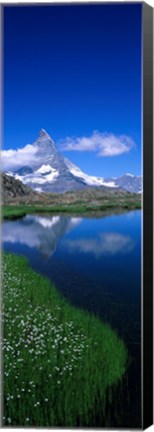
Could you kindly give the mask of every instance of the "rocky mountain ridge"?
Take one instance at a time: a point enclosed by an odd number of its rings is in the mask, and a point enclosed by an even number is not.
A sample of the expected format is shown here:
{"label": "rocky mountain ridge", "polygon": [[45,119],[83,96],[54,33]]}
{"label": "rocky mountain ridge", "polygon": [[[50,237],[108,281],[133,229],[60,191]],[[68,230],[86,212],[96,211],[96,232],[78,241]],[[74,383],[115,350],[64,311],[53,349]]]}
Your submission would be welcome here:
{"label": "rocky mountain ridge", "polygon": [[5,202],[20,198],[32,198],[37,195],[36,194],[31,188],[25,185],[20,181],[15,179],[13,176],[9,176],[4,173],[1,174],[2,190],[2,201]]}

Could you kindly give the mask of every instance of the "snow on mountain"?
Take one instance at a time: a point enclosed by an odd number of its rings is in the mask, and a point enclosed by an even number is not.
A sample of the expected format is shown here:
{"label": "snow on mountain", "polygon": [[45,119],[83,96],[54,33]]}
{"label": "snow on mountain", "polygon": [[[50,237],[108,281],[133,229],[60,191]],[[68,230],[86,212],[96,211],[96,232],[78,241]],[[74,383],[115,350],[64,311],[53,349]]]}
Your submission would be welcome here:
{"label": "snow on mountain", "polygon": [[98,178],[93,176],[90,176],[85,173],[78,167],[71,162],[69,160],[65,159],[65,162],[69,170],[73,175],[74,176],[83,180],[87,185],[92,186],[102,186],[103,184],[103,180],[102,178]]}
{"label": "snow on mountain", "polygon": [[41,192],[44,190],[40,186],[44,185],[45,187],[48,183],[49,185],[54,182],[59,175],[59,172],[52,168],[48,166],[48,168],[45,172],[45,165],[43,165],[37,170],[32,173],[33,174],[20,175],[17,173],[14,175],[15,179],[22,181],[25,184],[31,186],[31,187],[39,192]]}
{"label": "snow on mountain", "polygon": [[81,170],[81,169],[68,160],[66,158],[65,161],[67,165],[70,172],[76,177],[78,177],[82,179],[86,182],[87,185],[91,186],[95,186],[95,187],[99,186],[116,187],[116,185],[114,181],[108,182],[104,181],[104,179],[99,177],[91,176],[88,175],[82,171]]}
{"label": "snow on mountain", "polygon": [[125,175],[131,177],[135,177],[130,173],[126,173]]}
{"label": "snow on mountain", "polygon": [[54,169],[49,165],[42,165],[36,172],[40,174],[50,174],[52,170],[54,173],[55,169]]}
{"label": "snow on mountain", "polygon": [[26,165],[21,167],[13,173],[8,172],[8,175],[12,175],[26,185],[27,185],[40,192],[54,192],[61,193],[67,191],[83,189],[90,187],[104,187],[108,188],[123,189],[132,192],[141,193],[142,189],[141,178],[128,173],[118,178],[110,177],[112,178],[103,178],[89,175],[85,173],[77,166],[63,156],[58,150],[53,140],[43,128],[39,133],[38,137],[32,145],[35,147],[35,159],[34,156],[28,166]]}

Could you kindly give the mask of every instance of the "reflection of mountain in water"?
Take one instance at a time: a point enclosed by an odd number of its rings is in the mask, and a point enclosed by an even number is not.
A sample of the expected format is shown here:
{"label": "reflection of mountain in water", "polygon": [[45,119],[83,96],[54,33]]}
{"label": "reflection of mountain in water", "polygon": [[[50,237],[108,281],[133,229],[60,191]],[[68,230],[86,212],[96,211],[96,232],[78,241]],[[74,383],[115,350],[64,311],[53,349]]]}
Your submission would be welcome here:
{"label": "reflection of mountain in water", "polygon": [[[35,248],[39,250],[43,256],[48,257],[53,254],[57,247],[58,242],[63,236],[77,225],[81,223],[82,218],[78,218],[65,216],[57,216],[47,217],[35,215],[27,215],[26,217],[13,221],[5,221],[3,228],[3,242],[24,244],[30,248]],[[63,242],[67,252],[76,252],[91,253],[97,257],[101,255],[114,255],[118,253],[126,253],[132,251],[134,248],[134,242],[130,236],[114,232],[105,232],[103,233],[99,232],[94,238],[90,236],[88,237],[79,237],[75,239],[64,239]]]}
{"label": "reflection of mountain in water", "polygon": [[57,244],[60,238],[66,233],[72,229],[81,222],[81,218],[56,216],[50,217],[43,217],[35,215],[28,215],[22,219],[14,221],[5,221],[3,228],[3,242],[18,243],[23,244],[31,248],[35,247],[46,257],[50,256],[56,250]]}

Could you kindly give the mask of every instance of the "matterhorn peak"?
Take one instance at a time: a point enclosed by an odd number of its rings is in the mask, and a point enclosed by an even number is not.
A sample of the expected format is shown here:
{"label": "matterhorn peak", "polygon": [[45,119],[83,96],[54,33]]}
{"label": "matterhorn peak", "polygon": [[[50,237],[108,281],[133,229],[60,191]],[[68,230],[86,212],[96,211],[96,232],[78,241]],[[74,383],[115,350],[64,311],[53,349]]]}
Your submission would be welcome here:
{"label": "matterhorn peak", "polygon": [[38,136],[39,134],[39,137],[45,137],[43,138],[47,137],[45,138],[50,138],[49,134],[47,133],[45,129],[42,128],[39,132]]}
{"label": "matterhorn peak", "polygon": [[43,146],[48,145],[52,146],[51,145],[55,147],[55,145],[54,141],[51,137],[46,131],[45,129],[41,129],[38,134],[38,138],[37,139],[34,143],[35,145],[40,146],[40,145]]}

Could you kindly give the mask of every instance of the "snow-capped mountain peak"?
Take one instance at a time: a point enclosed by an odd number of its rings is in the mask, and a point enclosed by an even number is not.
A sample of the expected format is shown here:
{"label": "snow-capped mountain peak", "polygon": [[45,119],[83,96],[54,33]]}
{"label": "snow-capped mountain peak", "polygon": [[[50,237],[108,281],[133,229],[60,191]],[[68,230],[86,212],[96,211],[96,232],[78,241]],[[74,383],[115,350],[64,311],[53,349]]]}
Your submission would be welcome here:
{"label": "snow-capped mountain peak", "polygon": [[56,149],[57,151],[56,146],[54,141],[48,133],[43,129],[41,129],[38,135],[38,137],[33,143],[33,145],[39,147],[37,148],[44,147],[50,147],[48,148],[52,147],[52,152],[53,150],[56,151]]}
{"label": "snow-capped mountain peak", "polygon": [[133,176],[133,174],[128,173],[123,176],[117,178],[113,177],[107,178],[92,176],[87,174],[60,153],[54,141],[44,129],[41,129],[36,140],[32,143],[35,148],[35,155],[28,164],[29,165],[22,166],[16,171],[12,175],[27,185],[40,192],[54,192],[61,193],[66,191],[82,189],[89,187],[101,187],[118,189],[119,188],[132,192],[141,193],[141,177]]}
{"label": "snow-capped mountain peak", "polygon": [[41,137],[44,138],[50,138],[51,139],[50,135],[47,133],[45,129],[41,129],[39,132],[38,136],[41,138]]}

